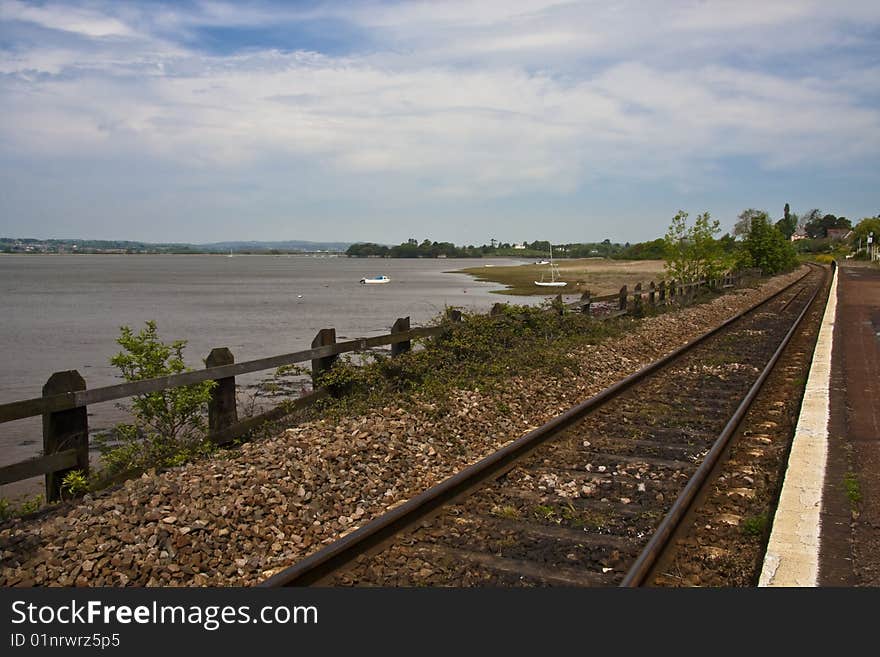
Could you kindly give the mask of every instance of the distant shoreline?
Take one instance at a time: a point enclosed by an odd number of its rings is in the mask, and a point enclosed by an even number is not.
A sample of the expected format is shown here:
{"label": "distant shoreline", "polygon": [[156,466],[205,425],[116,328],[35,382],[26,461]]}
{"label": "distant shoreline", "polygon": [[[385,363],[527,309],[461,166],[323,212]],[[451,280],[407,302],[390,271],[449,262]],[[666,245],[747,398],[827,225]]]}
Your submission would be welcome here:
{"label": "distant shoreline", "polygon": [[139,252],[125,253],[106,251],[76,251],[54,252],[16,252],[0,251],[0,256],[24,256],[28,257],[43,256],[85,256],[90,255],[113,256],[193,256],[197,255],[226,257],[251,256],[269,256],[273,257],[286,256],[310,256],[333,257],[351,257],[342,252],[281,252],[277,253],[263,252],[235,252],[231,254],[222,252],[211,251],[195,252]]}

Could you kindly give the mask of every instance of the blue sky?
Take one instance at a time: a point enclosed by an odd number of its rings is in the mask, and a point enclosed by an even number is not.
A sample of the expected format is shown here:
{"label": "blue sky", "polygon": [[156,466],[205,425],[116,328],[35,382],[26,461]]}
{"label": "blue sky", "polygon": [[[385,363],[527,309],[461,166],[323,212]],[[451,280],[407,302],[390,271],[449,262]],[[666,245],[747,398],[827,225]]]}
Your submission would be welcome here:
{"label": "blue sky", "polygon": [[32,2],[0,0],[0,235],[188,242],[297,239],[396,243],[412,237],[467,243],[548,239],[558,242],[652,239],[662,235],[676,211],[709,212],[729,229],[740,211],[755,206],[778,218],[786,201],[796,213],[816,207],[854,220],[880,212],[880,3],[808,1],[556,2],[549,0],[485,0],[481,2]]}

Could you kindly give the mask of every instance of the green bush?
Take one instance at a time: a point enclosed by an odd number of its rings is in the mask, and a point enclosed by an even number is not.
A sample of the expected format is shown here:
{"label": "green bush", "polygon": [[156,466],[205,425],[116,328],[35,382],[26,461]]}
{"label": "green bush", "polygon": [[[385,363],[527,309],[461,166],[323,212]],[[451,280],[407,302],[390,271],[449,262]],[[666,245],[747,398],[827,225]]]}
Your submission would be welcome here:
{"label": "green bush", "polygon": [[357,366],[350,360],[340,358],[329,371],[319,377],[317,383],[345,396],[325,401],[322,407],[325,412],[355,413],[368,407],[385,406],[392,395],[420,396],[441,409],[455,389],[491,389],[505,384],[509,377],[521,375],[538,376],[544,373],[560,376],[578,374],[578,362],[571,352],[578,346],[597,343],[606,337],[620,332],[622,324],[632,322],[630,318],[599,322],[579,313],[557,314],[544,308],[504,305],[500,314],[495,316],[477,314],[468,316],[460,323],[449,323],[448,331],[435,338],[415,342],[421,347],[393,358],[370,354],[363,365]]}
{"label": "green bush", "polygon": [[770,221],[766,213],[760,212],[751,218],[748,230],[743,240],[739,253],[739,266],[743,268],[758,268],[766,275],[771,275],[792,269],[797,264],[797,255],[792,245]]}
{"label": "green bush", "polygon": [[698,215],[692,226],[688,226],[688,213],[681,209],[674,218],[664,238],[666,264],[665,269],[668,277],[677,281],[687,283],[704,279],[718,278],[731,267],[731,259],[725,251],[724,243],[714,237],[720,230],[718,220],[712,220],[708,212]]}
{"label": "green bush", "polygon": [[83,470],[71,470],[62,478],[62,491],[66,494],[72,497],[76,497],[85,493],[89,490],[90,486],[89,480]]}
{"label": "green bush", "polygon": [[[112,475],[131,470],[177,465],[191,458],[209,453],[214,448],[207,439],[207,430],[204,411],[216,382],[207,382],[169,389],[134,397],[131,410],[136,421],[117,425],[114,429],[115,442],[105,438],[98,441],[102,451],[102,463],[106,474]],[[117,367],[126,381],[132,382],[187,372],[182,355],[186,342],[181,340],[166,344],[159,339],[156,322],[147,320],[145,328],[136,334],[127,326],[121,327],[121,335],[116,341],[124,350],[111,358],[111,364]]]}

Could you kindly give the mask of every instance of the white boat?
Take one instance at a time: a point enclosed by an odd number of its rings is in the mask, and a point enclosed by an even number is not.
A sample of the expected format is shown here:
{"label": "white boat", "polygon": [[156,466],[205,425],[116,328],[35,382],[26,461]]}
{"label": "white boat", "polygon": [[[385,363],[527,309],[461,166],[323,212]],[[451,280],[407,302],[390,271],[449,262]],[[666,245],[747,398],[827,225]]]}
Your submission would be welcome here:
{"label": "white boat", "polygon": [[552,250],[552,244],[550,247],[550,261],[541,261],[541,262],[549,265],[549,271],[550,281],[545,280],[547,276],[542,272],[541,281],[534,281],[535,285],[545,287],[563,287],[568,284],[564,281],[560,280],[560,275],[558,267],[553,261]]}
{"label": "white boat", "polygon": [[391,279],[385,275],[380,275],[374,277],[368,278],[364,278],[360,279],[360,284],[378,284],[389,283]]}

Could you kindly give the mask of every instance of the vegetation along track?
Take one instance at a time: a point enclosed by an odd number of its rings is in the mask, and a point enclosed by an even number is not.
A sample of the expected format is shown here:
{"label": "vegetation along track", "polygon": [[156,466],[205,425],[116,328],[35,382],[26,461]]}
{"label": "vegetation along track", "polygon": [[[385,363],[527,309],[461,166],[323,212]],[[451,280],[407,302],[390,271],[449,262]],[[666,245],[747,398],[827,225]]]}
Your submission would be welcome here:
{"label": "vegetation along track", "polygon": [[827,277],[818,266],[775,295],[511,443],[507,446],[264,582],[265,586],[305,585],[442,586],[640,585],[645,579],[716,462],[761,385]]}

